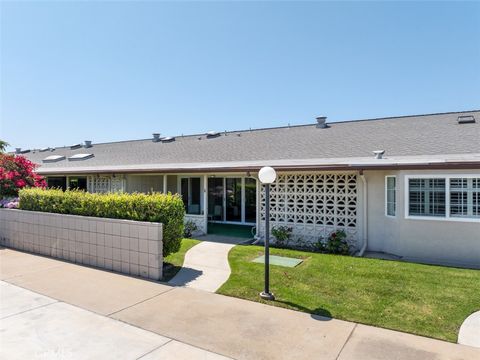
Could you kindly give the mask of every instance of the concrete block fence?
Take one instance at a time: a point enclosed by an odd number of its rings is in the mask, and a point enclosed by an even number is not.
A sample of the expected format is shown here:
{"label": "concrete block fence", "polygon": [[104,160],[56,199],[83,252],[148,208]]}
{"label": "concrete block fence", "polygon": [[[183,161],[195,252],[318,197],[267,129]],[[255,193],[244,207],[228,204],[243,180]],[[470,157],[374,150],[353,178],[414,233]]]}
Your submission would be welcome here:
{"label": "concrete block fence", "polygon": [[146,222],[59,214],[11,209],[0,209],[0,245],[39,254],[67,260],[73,262],[93,266],[127,274],[157,280],[162,278],[163,256],[163,240],[162,224]]}

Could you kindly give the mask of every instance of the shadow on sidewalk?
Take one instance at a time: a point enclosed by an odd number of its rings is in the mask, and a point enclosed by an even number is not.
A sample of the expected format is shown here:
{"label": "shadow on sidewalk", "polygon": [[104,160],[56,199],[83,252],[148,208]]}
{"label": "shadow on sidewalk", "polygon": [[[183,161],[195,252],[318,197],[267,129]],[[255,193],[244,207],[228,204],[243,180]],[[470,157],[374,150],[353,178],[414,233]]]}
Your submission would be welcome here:
{"label": "shadow on sidewalk", "polygon": [[309,313],[312,318],[319,321],[328,321],[332,320],[332,318],[331,314],[328,310],[321,308],[310,309],[300,305],[287,301],[275,300],[275,302],[284,304],[289,306],[290,307],[302,312]]}
{"label": "shadow on sidewalk", "polygon": [[203,272],[196,269],[185,267],[181,267],[180,271],[177,272],[175,276],[168,281],[168,284],[174,286],[184,286],[193,281],[203,274]]}

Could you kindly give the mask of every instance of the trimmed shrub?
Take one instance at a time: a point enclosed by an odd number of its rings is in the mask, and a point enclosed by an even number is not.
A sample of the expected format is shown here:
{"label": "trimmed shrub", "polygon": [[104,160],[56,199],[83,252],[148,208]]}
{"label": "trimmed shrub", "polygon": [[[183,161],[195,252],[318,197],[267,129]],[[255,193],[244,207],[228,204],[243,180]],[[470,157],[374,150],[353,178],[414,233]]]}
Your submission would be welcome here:
{"label": "trimmed shrub", "polygon": [[25,210],[108,218],[135,220],[136,221],[158,222],[163,224],[163,253],[164,257],[179,250],[184,231],[184,207],[181,197],[177,195],[156,193],[150,194],[135,193],[131,194],[125,193],[92,193],[76,190],[65,191],[54,189],[47,190],[36,188],[19,190],[19,208]]}

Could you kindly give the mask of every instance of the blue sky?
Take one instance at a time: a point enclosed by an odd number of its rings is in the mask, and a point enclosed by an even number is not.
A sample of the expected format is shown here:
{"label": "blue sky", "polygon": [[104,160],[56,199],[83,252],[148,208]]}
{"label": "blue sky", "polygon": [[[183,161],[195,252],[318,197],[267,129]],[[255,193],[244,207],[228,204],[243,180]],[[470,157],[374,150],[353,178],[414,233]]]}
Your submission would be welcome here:
{"label": "blue sky", "polygon": [[26,148],[69,145],[87,139],[100,142],[150,137],[152,131],[170,135],[308,123],[312,123],[317,115],[326,115],[330,121],[412,114],[478,109],[480,97],[480,3],[384,2],[91,2],[1,2],[0,138],[7,140],[12,146]]}

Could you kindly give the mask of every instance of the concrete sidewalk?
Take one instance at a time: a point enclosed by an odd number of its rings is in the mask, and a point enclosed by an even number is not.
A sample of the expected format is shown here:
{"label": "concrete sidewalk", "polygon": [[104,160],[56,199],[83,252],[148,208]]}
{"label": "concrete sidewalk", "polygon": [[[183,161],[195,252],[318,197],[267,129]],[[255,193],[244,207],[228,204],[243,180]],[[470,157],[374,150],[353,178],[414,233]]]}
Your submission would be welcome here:
{"label": "concrete sidewalk", "polygon": [[[319,317],[298,312],[187,288],[171,287],[166,285],[11,250],[3,249],[0,253],[0,275],[3,280],[57,300],[103,315],[107,319],[115,319],[179,342],[178,346],[190,345],[200,349],[238,359],[437,359],[480,359],[480,349],[338,320]],[[190,359],[205,358],[192,352]],[[64,327],[58,327],[58,331],[65,331]]]}
{"label": "concrete sidewalk", "polygon": [[214,235],[207,235],[198,238],[203,241],[196,245],[186,252],[182,269],[169,281],[168,285],[180,286],[212,292],[217,291],[229,278],[231,271],[228,260],[228,252],[236,245],[246,239]]}

